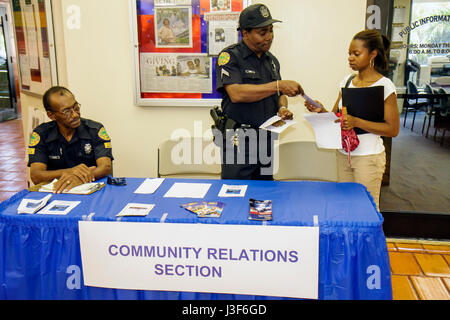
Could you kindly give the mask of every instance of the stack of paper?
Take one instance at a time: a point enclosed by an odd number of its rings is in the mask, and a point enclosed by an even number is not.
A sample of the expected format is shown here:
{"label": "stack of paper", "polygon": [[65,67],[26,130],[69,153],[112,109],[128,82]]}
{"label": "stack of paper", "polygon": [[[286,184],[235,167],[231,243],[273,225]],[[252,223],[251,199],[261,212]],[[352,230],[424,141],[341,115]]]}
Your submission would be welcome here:
{"label": "stack of paper", "polygon": [[[90,194],[100,189],[105,186],[104,182],[93,182],[91,183],[87,183],[77,186],[73,188],[68,191],[64,191],[61,193],[76,194],[85,195]],[[41,187],[38,192],[54,192],[54,185],[57,181],[57,178],[50,183]]]}
{"label": "stack of paper", "polygon": [[304,118],[308,121],[314,130],[316,139],[316,143],[319,148],[332,149],[341,149],[342,145],[341,130],[340,123],[334,123],[338,118],[335,114],[331,112],[321,113],[304,114]]}
{"label": "stack of paper", "polygon": [[48,195],[43,198],[38,200],[28,199],[22,199],[22,200],[18,208],[18,214],[32,214],[38,211],[45,206],[52,195]]}

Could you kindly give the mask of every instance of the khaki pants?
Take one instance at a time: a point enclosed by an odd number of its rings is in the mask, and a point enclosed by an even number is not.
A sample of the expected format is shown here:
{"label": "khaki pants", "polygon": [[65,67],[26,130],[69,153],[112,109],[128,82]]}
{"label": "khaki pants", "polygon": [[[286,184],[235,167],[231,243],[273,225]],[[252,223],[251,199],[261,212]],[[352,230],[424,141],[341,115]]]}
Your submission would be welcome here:
{"label": "khaki pants", "polygon": [[337,173],[339,182],[354,182],[363,184],[371,194],[379,211],[379,201],[381,184],[386,164],[386,156],[384,150],[381,154],[362,156],[351,156],[351,165],[349,168],[348,160],[348,156],[337,151]]}

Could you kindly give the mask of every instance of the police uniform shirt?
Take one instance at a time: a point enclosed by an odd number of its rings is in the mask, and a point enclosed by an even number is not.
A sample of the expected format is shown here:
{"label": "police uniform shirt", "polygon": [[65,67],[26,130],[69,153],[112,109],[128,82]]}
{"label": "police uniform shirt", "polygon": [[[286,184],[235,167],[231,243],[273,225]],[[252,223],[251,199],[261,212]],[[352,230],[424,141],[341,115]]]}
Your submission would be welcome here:
{"label": "police uniform shirt", "polygon": [[251,125],[253,128],[257,128],[271,117],[277,114],[278,110],[278,100],[279,98],[277,93],[259,101],[252,103],[233,103],[225,90],[224,86],[232,84],[263,84],[278,80],[281,80],[280,69],[280,65],[277,59],[269,52],[265,52],[260,58],[252,51],[248,47],[243,41],[223,49],[219,56],[216,65],[216,90],[221,93],[223,97],[222,104],[222,109],[226,115],[238,123]]}
{"label": "police uniform shirt", "polygon": [[71,168],[83,163],[88,167],[97,165],[96,160],[103,157],[109,157],[113,161],[111,142],[110,138],[102,124],[88,119],[81,118],[81,124],[76,130],[70,142],[65,139],[59,131],[56,121],[44,123],[35,128],[31,136],[28,151],[29,157],[28,166],[36,162],[47,164],[47,170],[54,170]]}

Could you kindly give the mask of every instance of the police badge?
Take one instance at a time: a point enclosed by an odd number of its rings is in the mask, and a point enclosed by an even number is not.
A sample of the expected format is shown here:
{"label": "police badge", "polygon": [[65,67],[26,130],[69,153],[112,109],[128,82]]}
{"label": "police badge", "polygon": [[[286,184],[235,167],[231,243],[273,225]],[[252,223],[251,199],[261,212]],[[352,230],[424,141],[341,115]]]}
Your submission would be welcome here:
{"label": "police badge", "polygon": [[260,8],[261,15],[265,18],[268,18],[270,15],[268,8],[266,6],[262,5]]}
{"label": "police badge", "polygon": [[85,143],[84,150],[87,155],[88,155],[92,152],[92,148],[91,144],[87,143],[86,145]]}

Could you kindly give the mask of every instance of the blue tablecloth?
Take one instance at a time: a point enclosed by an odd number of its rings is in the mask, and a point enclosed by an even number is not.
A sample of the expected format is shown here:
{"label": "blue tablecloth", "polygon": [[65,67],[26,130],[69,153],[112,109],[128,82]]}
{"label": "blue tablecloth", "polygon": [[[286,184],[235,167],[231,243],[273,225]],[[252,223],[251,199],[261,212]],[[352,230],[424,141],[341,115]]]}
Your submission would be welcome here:
{"label": "blue tablecloth", "polygon": [[[392,299],[390,267],[385,237],[382,228],[383,219],[365,187],[357,183],[255,181],[166,179],[153,196],[133,193],[144,180],[143,178],[127,178],[127,186],[108,186],[89,196],[54,194],[50,200],[71,200],[82,202],[66,216],[31,215],[17,214],[17,209],[22,199],[41,199],[46,193],[22,191],[0,204],[0,299],[212,299],[280,299],[273,297],[204,293],[121,290],[89,287],[83,285],[78,226],[78,220],[160,222],[166,212],[165,223],[246,224],[259,226],[262,222],[248,221],[249,199],[273,200],[273,221],[268,221],[267,225],[300,226],[314,226],[313,216],[318,215],[320,230],[319,251],[319,299]],[[211,183],[212,185],[203,201],[220,201],[227,204],[220,218],[200,219],[179,206],[200,199],[166,198],[162,197],[175,182]],[[115,217],[125,205],[131,202],[157,204],[147,217]],[[248,188],[244,198],[219,198],[218,193],[223,184],[247,184]]]}

